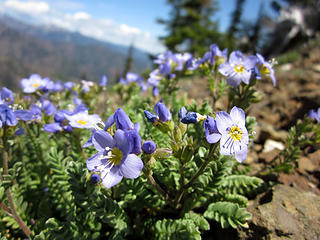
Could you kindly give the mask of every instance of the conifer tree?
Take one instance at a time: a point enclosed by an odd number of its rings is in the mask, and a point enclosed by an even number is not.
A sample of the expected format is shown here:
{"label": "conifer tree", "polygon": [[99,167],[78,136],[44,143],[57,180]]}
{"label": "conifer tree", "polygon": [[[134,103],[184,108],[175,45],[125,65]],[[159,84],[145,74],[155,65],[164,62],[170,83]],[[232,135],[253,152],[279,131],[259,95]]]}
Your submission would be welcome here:
{"label": "conifer tree", "polygon": [[159,19],[158,22],[165,25],[168,31],[168,35],[160,38],[168,49],[174,51],[187,51],[193,53],[197,53],[201,54],[205,52],[205,46],[209,46],[213,42],[223,46],[222,34],[218,30],[218,26],[217,21],[212,20],[215,13],[218,9],[218,4],[217,0],[168,0],[167,2],[171,5],[172,9],[168,20]]}

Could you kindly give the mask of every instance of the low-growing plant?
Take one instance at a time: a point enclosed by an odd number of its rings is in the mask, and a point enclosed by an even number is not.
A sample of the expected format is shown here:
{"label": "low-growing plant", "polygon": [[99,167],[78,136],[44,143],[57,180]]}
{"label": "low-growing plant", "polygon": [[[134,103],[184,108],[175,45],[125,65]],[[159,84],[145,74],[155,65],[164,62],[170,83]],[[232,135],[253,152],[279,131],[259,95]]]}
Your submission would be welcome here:
{"label": "low-growing plant", "polygon": [[[221,51],[214,43],[202,58],[195,58],[187,53],[182,54],[169,52],[161,55],[154,61],[157,66],[146,82],[137,74],[129,73],[114,87],[106,85],[107,80],[104,76],[99,84],[85,81],[79,83],[67,82],[63,84],[35,74],[21,80],[22,94],[14,94],[3,86],[0,96],[0,124],[1,128],[0,199],[1,215],[0,232],[2,239],[15,239],[25,237],[35,239],[201,239],[202,232],[209,231],[213,221],[220,223],[222,228],[247,227],[251,215],[246,209],[249,200],[264,183],[260,178],[246,175],[237,168],[247,158],[248,146],[253,139],[255,118],[246,115],[245,111],[252,104],[259,101],[263,95],[254,88],[262,76],[270,76],[275,86],[276,80],[272,63],[265,61],[261,54],[246,56],[236,50],[228,57],[227,50]],[[289,168],[296,161],[299,150],[315,138],[319,141],[319,128],[315,128],[310,119],[291,129],[286,151],[279,156],[280,162],[273,170],[277,171]],[[180,96],[178,82],[194,76],[202,76],[209,81],[210,98],[200,103]],[[99,96],[108,96],[104,100]]]}

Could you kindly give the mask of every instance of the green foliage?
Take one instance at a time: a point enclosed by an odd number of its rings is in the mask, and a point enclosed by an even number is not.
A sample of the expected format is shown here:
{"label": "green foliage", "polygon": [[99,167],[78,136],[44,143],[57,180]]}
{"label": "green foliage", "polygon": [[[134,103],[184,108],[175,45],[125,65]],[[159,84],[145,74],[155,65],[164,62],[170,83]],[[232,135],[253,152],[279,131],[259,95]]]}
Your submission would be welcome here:
{"label": "green foliage", "polygon": [[246,208],[242,208],[237,204],[229,202],[216,202],[218,203],[213,203],[209,205],[207,210],[204,213],[204,217],[208,218],[209,219],[213,219],[221,223],[222,228],[226,228],[230,226],[234,228],[237,228],[237,226],[248,227],[247,223],[245,222],[250,219],[251,219],[251,214],[244,209]]}
{"label": "green foliage", "polygon": [[298,163],[298,159],[300,158],[301,154],[301,150],[308,146],[313,146],[320,143],[320,128],[319,124],[315,124],[309,119],[311,118],[307,118],[303,120],[298,120],[297,124],[289,129],[289,136],[287,137],[286,148],[281,152],[273,159],[270,167],[269,168],[269,173],[276,172],[281,172],[290,173],[291,170],[296,167]]}
{"label": "green foliage", "polygon": [[181,50],[193,53],[199,53],[201,56],[205,51],[205,46],[209,46],[212,42],[213,38],[218,45],[223,45],[223,39],[222,35],[218,30],[217,22],[213,21],[212,18],[217,9],[217,0],[211,0],[209,1],[205,0],[168,0],[168,4],[170,4],[172,8],[169,20],[158,19],[158,22],[165,25],[169,33],[167,36],[161,37],[168,49],[175,51]]}

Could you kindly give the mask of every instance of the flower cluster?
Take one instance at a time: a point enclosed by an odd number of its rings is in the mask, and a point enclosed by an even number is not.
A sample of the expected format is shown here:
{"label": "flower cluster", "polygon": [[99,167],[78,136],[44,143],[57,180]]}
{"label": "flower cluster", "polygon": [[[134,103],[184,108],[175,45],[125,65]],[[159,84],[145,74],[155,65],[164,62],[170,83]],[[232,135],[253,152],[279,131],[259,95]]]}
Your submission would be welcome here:
{"label": "flower cluster", "polygon": [[[138,124],[134,125],[124,111],[120,107],[115,113],[110,116],[105,125],[105,130],[100,130],[94,131],[91,137],[91,141],[95,148],[98,152],[87,160],[87,166],[90,171],[99,172],[101,175],[102,182],[105,187],[110,188],[120,182],[123,177],[131,179],[139,177],[143,167],[143,161],[136,155],[141,153],[141,139],[138,133]],[[116,130],[113,136],[106,131],[115,122],[117,130]]]}

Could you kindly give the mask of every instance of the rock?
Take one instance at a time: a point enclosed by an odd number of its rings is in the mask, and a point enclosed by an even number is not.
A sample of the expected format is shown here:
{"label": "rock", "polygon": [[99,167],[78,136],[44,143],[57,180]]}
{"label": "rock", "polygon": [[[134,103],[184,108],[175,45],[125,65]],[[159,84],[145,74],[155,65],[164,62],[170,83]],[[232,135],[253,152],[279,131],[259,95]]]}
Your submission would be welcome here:
{"label": "rock", "polygon": [[306,174],[306,171],[312,172],[313,171],[317,168],[316,167],[310,159],[306,157],[301,157],[298,161],[298,169],[300,173],[305,174]]}
{"label": "rock", "polygon": [[268,152],[263,152],[259,154],[259,160],[266,163],[271,163],[274,158],[280,153],[280,150],[276,149],[273,150]]}
{"label": "rock", "polygon": [[276,130],[272,125],[261,122],[260,124],[261,130],[260,136],[265,139],[261,139],[261,140],[268,139],[272,139],[278,141],[286,141],[288,134],[288,132],[283,130]]}
{"label": "rock", "polygon": [[269,152],[275,149],[281,150],[281,151],[285,149],[285,147],[283,143],[281,142],[275,141],[271,139],[267,139],[264,145],[263,153],[264,152]]}
{"label": "rock", "polygon": [[240,239],[303,239],[312,240],[319,239],[320,233],[320,197],[310,192],[305,192],[283,185],[278,185],[273,188],[273,190],[251,202],[250,202],[248,210],[252,213],[253,216],[248,229],[240,233]]}

